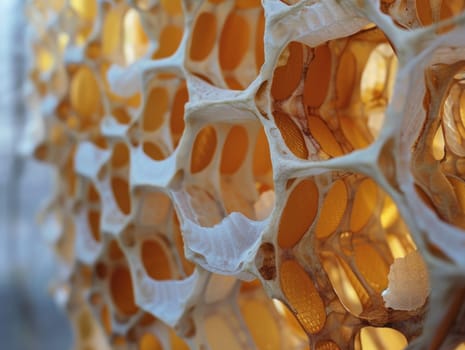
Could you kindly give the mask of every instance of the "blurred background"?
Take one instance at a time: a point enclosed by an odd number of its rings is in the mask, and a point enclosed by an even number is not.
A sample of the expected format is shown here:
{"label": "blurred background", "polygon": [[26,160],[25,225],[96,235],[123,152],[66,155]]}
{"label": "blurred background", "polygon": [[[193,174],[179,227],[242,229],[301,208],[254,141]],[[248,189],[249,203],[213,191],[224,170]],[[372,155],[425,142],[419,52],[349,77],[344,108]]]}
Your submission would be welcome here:
{"label": "blurred background", "polygon": [[27,56],[27,42],[23,7],[25,0],[0,0],[0,7],[0,102],[1,106],[0,119],[0,184],[1,188],[0,221],[0,350],[62,350],[71,349],[72,340],[68,321],[64,312],[55,304],[50,293],[50,287],[57,269],[52,251],[42,240],[37,222],[37,213],[53,188],[53,171],[48,167],[18,154],[19,143],[27,118],[27,109],[23,102],[25,80],[28,60],[33,58]]}

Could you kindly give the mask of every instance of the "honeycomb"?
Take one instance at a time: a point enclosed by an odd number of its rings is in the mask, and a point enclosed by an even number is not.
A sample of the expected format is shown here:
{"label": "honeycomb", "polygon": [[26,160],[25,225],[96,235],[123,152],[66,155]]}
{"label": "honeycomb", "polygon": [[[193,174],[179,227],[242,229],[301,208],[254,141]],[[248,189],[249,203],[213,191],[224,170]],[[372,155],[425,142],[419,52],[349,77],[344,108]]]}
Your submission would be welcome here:
{"label": "honeycomb", "polygon": [[53,288],[54,297],[68,313],[74,329],[76,349],[207,349],[211,350],[260,349],[464,349],[465,336],[465,0],[411,0],[202,0],[30,0],[27,4],[31,56],[28,101],[32,111],[23,148],[56,169],[56,186],[41,215],[43,235],[55,250],[61,270]]}

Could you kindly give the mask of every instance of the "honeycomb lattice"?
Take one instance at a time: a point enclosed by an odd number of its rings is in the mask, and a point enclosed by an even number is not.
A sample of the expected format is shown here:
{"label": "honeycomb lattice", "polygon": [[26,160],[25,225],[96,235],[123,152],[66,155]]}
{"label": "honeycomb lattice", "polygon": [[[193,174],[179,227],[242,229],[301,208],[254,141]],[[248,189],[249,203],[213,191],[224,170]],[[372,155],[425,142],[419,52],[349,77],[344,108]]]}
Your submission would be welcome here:
{"label": "honeycomb lattice", "polygon": [[42,215],[44,235],[56,249],[62,271],[54,294],[67,310],[75,330],[75,349],[320,349],[458,349],[465,340],[465,0],[319,0],[289,1],[267,0],[29,0],[26,10],[30,25],[31,56],[29,100],[32,118],[24,147],[56,168],[56,189]]}

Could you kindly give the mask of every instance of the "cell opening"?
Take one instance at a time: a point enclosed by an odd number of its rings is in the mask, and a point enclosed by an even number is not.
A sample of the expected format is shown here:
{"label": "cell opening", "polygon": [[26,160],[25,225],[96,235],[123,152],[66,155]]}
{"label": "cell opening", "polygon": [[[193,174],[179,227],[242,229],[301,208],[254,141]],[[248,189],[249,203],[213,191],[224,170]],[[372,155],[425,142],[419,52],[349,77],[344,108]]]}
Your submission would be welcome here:
{"label": "cell opening", "polygon": [[197,135],[192,148],[190,171],[194,174],[200,172],[206,168],[210,163],[213,158],[214,154],[216,150],[217,142],[217,138],[215,128],[212,126],[207,126],[203,128]]}
{"label": "cell opening", "polygon": [[129,9],[124,16],[123,21],[123,50],[126,64],[130,64],[142,57],[147,51],[149,40],[146,34],[143,26],[141,20],[139,13],[134,9]]}
{"label": "cell opening", "polygon": [[134,314],[138,311],[138,307],[136,306],[134,296],[133,287],[129,270],[126,267],[120,266],[114,269],[111,274],[110,281],[110,293],[113,301],[119,312],[120,312],[125,316],[130,316]]}
{"label": "cell opening", "polygon": [[359,350],[401,350],[405,348],[408,344],[406,339],[404,335],[395,329],[382,327],[363,327],[359,333],[356,337],[354,345],[354,349]]}
{"label": "cell opening", "polygon": [[165,280],[172,279],[171,265],[169,257],[166,252],[167,248],[165,247],[159,242],[155,240],[146,240],[142,243],[141,250],[141,254],[142,262],[147,273],[150,277],[156,280]]}
{"label": "cell opening", "polygon": [[216,39],[217,23],[214,14],[207,12],[202,12],[197,18],[194,25],[193,30],[190,46],[190,51],[189,55],[192,60],[197,61],[201,61],[207,58],[211,52],[214,46]]}

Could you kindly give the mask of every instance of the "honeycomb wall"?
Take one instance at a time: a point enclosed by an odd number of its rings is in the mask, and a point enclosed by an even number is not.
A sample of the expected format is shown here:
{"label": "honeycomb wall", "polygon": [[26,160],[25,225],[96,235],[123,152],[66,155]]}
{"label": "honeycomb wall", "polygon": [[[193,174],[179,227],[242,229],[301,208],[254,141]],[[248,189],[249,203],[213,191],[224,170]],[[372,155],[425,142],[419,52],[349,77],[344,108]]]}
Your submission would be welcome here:
{"label": "honeycomb wall", "polygon": [[41,215],[43,235],[55,249],[61,269],[53,294],[68,312],[75,330],[75,349],[320,349],[461,349],[465,344],[465,1],[405,0],[289,1],[267,0],[30,0],[27,4],[31,57],[28,96],[31,114],[23,148],[56,169],[56,187]]}

